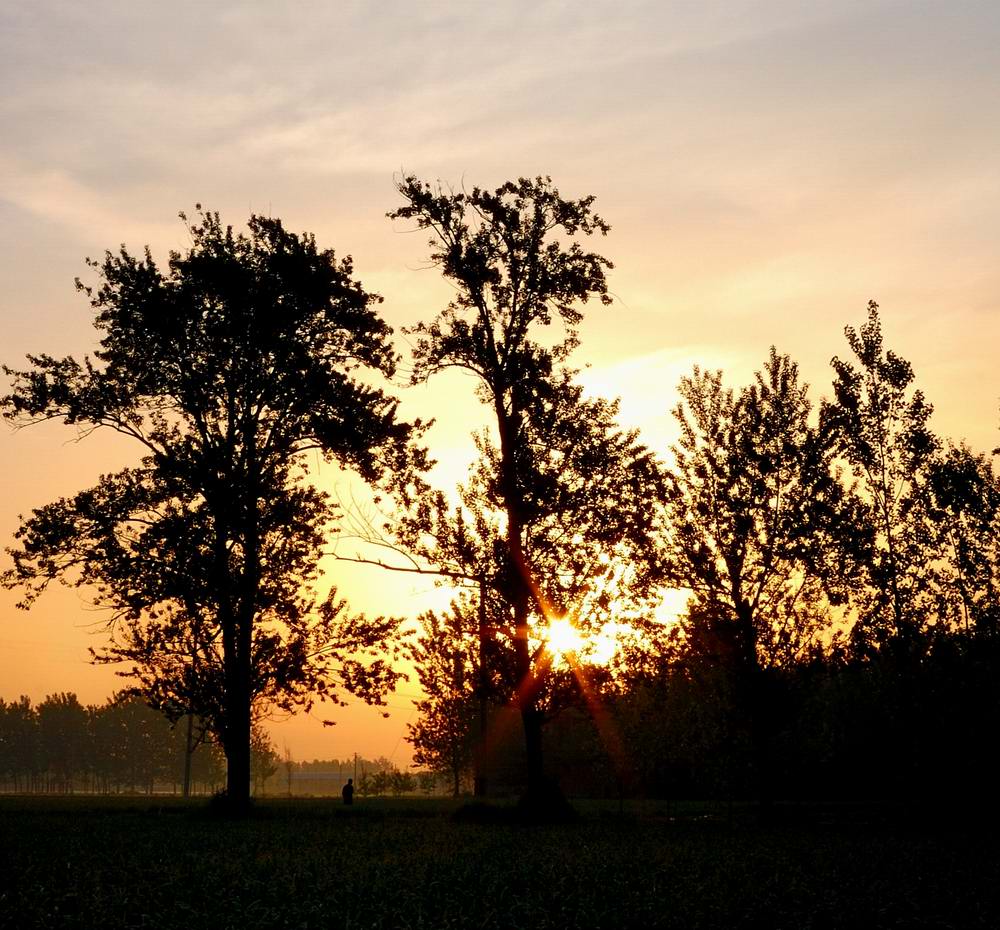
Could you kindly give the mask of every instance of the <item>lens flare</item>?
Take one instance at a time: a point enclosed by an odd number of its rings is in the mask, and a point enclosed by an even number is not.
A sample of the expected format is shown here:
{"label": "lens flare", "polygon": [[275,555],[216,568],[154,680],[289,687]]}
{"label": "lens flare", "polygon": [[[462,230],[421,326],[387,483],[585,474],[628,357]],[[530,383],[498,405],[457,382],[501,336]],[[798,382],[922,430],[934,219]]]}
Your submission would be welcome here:
{"label": "lens flare", "polygon": [[582,650],[585,644],[580,632],[566,619],[559,618],[550,621],[545,639],[548,650],[556,660],[561,659],[567,655],[574,654]]}

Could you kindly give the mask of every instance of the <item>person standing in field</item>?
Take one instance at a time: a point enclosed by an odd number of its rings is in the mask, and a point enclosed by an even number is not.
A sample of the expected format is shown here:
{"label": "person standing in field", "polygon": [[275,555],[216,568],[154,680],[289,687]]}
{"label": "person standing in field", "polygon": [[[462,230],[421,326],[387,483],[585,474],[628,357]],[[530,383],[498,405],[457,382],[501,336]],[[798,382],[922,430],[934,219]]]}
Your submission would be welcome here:
{"label": "person standing in field", "polygon": [[353,805],[353,795],[354,791],[353,782],[353,778],[349,778],[347,782],[342,789],[342,796],[345,805]]}

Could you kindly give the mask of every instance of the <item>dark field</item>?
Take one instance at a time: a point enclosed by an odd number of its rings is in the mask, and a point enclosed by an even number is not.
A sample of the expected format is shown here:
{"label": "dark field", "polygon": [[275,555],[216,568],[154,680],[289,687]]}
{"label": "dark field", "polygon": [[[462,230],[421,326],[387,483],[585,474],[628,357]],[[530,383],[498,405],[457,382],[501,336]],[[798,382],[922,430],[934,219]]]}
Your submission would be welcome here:
{"label": "dark field", "polygon": [[995,927],[1000,925],[999,843],[993,823],[944,816],[933,828],[922,827],[902,812],[875,808],[782,808],[780,819],[761,827],[752,811],[739,811],[731,825],[720,809],[685,807],[643,806],[619,814],[617,805],[583,807],[578,823],[548,826],[453,821],[451,804],[435,801],[363,801],[352,811],[328,801],[264,801],[243,823],[214,818],[202,802],[75,798],[0,798],[0,927],[175,928],[378,928],[767,927]]}

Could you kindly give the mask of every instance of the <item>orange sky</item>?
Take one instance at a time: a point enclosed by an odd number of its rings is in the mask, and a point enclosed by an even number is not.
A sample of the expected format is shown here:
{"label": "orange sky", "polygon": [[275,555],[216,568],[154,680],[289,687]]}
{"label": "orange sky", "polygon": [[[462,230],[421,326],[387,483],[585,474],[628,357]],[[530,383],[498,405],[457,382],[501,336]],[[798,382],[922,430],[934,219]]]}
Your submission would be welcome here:
{"label": "orange sky", "polygon": [[[996,259],[1000,223],[999,8],[989,3],[828,2],[420,4],[64,3],[16,1],[0,9],[0,361],[17,367],[26,351],[83,354],[94,346],[88,306],[72,289],[85,257],[124,241],[134,251],[149,243],[158,257],[187,241],[176,212],[200,201],[237,225],[253,210],[279,216],[293,229],[314,231],[321,245],[354,255],[359,280],[385,297],[384,314],[395,328],[433,315],[448,292],[425,263],[425,239],[383,218],[397,204],[391,178],[402,168],[424,177],[491,186],[516,175],[551,174],[565,195],[597,194],[597,207],[614,228],[600,248],[617,264],[610,281],[617,303],[587,318],[579,358],[589,390],[622,396],[622,418],[662,451],[670,437],[675,382],[697,361],[745,380],[774,343],[799,361],[817,399],[830,388],[829,357],[846,351],[841,329],[862,322],[867,299],[880,300],[888,343],[913,362],[940,432],[987,450],[998,444],[1000,266]],[[113,685],[111,672],[85,663],[94,615],[75,592],[52,591],[28,615],[14,610],[14,595],[0,593],[0,698],[74,689],[83,701],[102,701]],[[8,541],[21,514],[132,460],[124,441],[94,437],[77,445],[64,427],[0,432],[4,478],[0,509],[0,537]],[[273,731],[297,758],[381,752],[405,763],[410,684],[392,702],[389,719],[352,707],[331,730],[310,719],[289,721]],[[445,486],[463,477],[479,412],[456,377],[404,392],[406,411],[439,418],[431,439]],[[328,574],[358,609],[415,613],[442,596],[427,582],[328,562]]]}

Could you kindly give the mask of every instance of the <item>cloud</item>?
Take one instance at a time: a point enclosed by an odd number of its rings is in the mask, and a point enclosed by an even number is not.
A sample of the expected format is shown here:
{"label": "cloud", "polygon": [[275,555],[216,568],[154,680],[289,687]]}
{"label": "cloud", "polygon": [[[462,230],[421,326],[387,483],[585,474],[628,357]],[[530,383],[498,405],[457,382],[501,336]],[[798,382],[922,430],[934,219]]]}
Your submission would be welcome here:
{"label": "cloud", "polygon": [[32,168],[0,155],[0,199],[50,224],[66,229],[84,241],[98,244],[102,248],[128,241],[134,249],[148,243],[175,245],[185,234],[179,220],[169,223],[148,220],[120,203],[114,194],[84,184],[67,171],[56,168]]}

